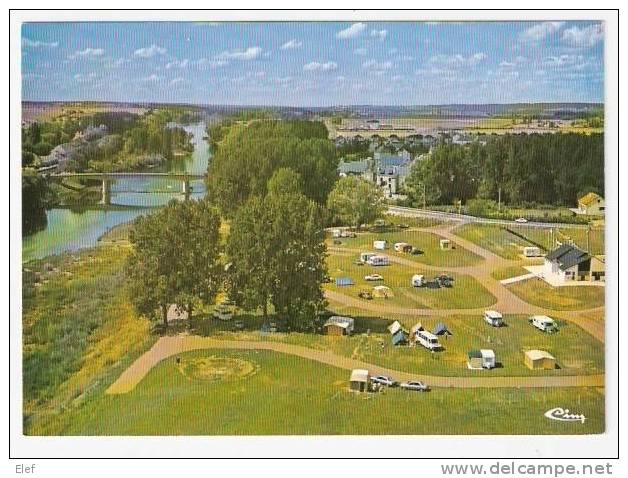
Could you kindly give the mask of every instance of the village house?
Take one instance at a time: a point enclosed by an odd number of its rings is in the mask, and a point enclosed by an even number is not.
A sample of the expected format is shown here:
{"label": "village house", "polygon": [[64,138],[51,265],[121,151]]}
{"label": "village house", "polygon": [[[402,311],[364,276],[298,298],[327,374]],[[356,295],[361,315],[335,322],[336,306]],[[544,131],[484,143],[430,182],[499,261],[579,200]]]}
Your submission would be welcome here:
{"label": "village house", "polygon": [[362,178],[368,181],[373,181],[372,163],[372,159],[363,159],[365,160],[353,161],[347,162],[341,161],[338,166],[339,175],[342,177],[351,176],[357,176]]}
{"label": "village house", "polygon": [[543,276],[548,282],[561,283],[572,281],[603,281],[605,277],[605,269],[603,260],[599,257],[590,255],[586,252],[573,245],[568,244],[564,244],[559,247],[551,251],[545,256],[545,260],[542,272]]}
{"label": "village house", "polygon": [[604,215],[605,211],[605,202],[603,198],[594,192],[590,192],[582,197],[578,200],[578,209],[571,209],[577,214],[582,214],[586,215],[599,216]]}

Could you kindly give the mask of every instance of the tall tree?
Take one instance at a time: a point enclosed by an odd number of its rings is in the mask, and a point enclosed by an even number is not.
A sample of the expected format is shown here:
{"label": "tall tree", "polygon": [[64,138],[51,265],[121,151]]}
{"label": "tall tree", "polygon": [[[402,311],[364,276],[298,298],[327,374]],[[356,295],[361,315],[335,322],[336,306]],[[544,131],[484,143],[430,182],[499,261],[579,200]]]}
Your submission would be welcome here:
{"label": "tall tree", "polygon": [[48,188],[45,180],[34,169],[28,168],[24,168],[22,174],[22,232],[23,236],[31,234],[47,225],[46,207]]}
{"label": "tall tree", "polygon": [[340,179],[336,184],[329,196],[327,203],[328,208],[332,214],[336,219],[344,224],[348,224],[358,229],[362,224],[371,222],[381,216],[385,209],[384,197],[381,189],[372,183],[356,177],[349,176]]}
{"label": "tall tree", "polygon": [[156,213],[139,218],[132,229],[130,240],[134,247],[128,261],[126,271],[129,282],[131,299],[139,312],[150,317],[155,317],[160,314],[163,321],[167,325],[167,310],[170,304],[175,303],[186,307],[190,316],[196,303],[209,303],[213,300],[221,284],[221,271],[218,259],[220,250],[219,228],[220,220],[217,211],[205,200],[180,202],[173,200],[165,207]]}
{"label": "tall tree", "polygon": [[231,266],[228,277],[230,296],[240,305],[251,310],[261,308],[267,316],[269,305],[295,329],[305,329],[312,325],[316,311],[322,307],[324,300],[321,285],[326,273],[324,235],[324,210],[300,192],[294,190],[299,176],[289,170],[279,170],[269,181],[269,192],[264,198],[252,197],[236,214],[232,222],[227,247],[227,252]]}

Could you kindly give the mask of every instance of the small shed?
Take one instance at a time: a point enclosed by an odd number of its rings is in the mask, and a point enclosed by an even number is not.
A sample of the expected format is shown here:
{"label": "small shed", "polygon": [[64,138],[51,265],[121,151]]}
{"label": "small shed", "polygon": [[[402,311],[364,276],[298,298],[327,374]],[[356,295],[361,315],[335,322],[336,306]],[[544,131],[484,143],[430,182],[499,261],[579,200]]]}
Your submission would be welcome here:
{"label": "small shed", "polygon": [[495,354],[493,350],[487,349],[480,350],[473,350],[468,353],[468,368],[473,369],[490,369],[495,367]]}
{"label": "small shed", "polygon": [[440,249],[443,250],[447,250],[451,249],[451,241],[448,239],[441,239],[440,242]]}
{"label": "small shed", "polygon": [[173,322],[183,320],[187,320],[189,315],[187,311],[184,307],[177,304],[171,304],[167,311],[167,322]]}
{"label": "small shed", "polygon": [[386,247],[387,241],[385,240],[375,240],[377,241],[373,241],[373,248],[377,250],[384,250]]}
{"label": "small shed", "polygon": [[540,350],[529,350],[524,352],[524,362],[527,367],[532,370],[552,370],[556,368],[556,359],[550,354],[546,351]]}
{"label": "small shed", "polygon": [[346,278],[337,278],[335,281],[336,285],[339,286],[347,286],[354,285],[354,283],[353,279],[344,277]]}
{"label": "small shed", "polygon": [[328,335],[351,335],[354,330],[354,319],[350,317],[336,316],[332,316],[327,320],[323,326],[324,332]]}
{"label": "small shed", "polygon": [[360,392],[367,392],[369,389],[370,376],[368,370],[362,369],[355,369],[351,371],[350,382],[350,390]]}
{"label": "small shed", "polygon": [[435,335],[445,335],[450,336],[454,335],[451,332],[443,322],[438,322],[432,332]]}
{"label": "small shed", "polygon": [[401,329],[396,332],[396,333],[392,335],[391,340],[393,346],[402,345],[407,343],[408,341],[408,336],[406,331],[402,329]]}
{"label": "small shed", "polygon": [[382,298],[387,298],[394,297],[394,295],[392,291],[389,287],[381,285],[373,287],[373,297]]}
{"label": "small shed", "polygon": [[393,335],[398,331],[403,329],[403,327],[398,321],[394,321],[391,325],[388,326],[388,329],[391,334],[392,335]]}

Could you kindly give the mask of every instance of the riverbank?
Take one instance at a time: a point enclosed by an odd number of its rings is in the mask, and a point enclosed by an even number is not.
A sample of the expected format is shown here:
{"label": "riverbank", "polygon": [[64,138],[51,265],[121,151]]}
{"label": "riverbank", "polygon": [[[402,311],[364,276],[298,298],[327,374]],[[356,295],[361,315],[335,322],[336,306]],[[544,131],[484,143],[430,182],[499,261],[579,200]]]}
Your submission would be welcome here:
{"label": "riverbank", "polygon": [[[96,201],[78,200],[77,204],[55,207],[46,211],[46,227],[22,239],[22,259],[23,263],[36,259],[97,246],[101,238],[119,224],[129,223],[140,215],[149,213],[156,208],[163,206],[174,198],[184,198],[180,192],[180,186],[167,179],[150,178],[148,179],[125,179],[116,181],[112,186],[112,204],[108,206],[98,204],[100,197],[100,187],[94,187],[93,192],[97,197]],[[160,172],[206,174],[211,153],[208,142],[203,138],[206,134],[205,123],[201,122],[184,126],[185,130],[192,134],[193,153],[181,155],[159,167]],[[190,182],[193,191],[191,197],[197,199],[205,196],[205,185],[203,179]],[[157,167],[150,170],[157,171]]]}

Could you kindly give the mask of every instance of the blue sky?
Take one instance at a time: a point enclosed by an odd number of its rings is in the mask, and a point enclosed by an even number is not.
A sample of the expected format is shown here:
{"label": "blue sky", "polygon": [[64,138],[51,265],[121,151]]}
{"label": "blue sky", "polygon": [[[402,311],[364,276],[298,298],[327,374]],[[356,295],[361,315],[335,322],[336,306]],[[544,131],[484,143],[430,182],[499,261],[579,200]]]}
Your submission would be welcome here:
{"label": "blue sky", "polygon": [[101,23],[27,23],[22,28],[23,99],[28,100],[77,100],[178,102],[220,104],[319,106],[361,104],[396,105],[466,103],[497,103],[550,101],[573,102],[603,102],[603,25],[598,22],[484,22],[462,23],[414,22],[355,22],[214,23],[188,22]]}

